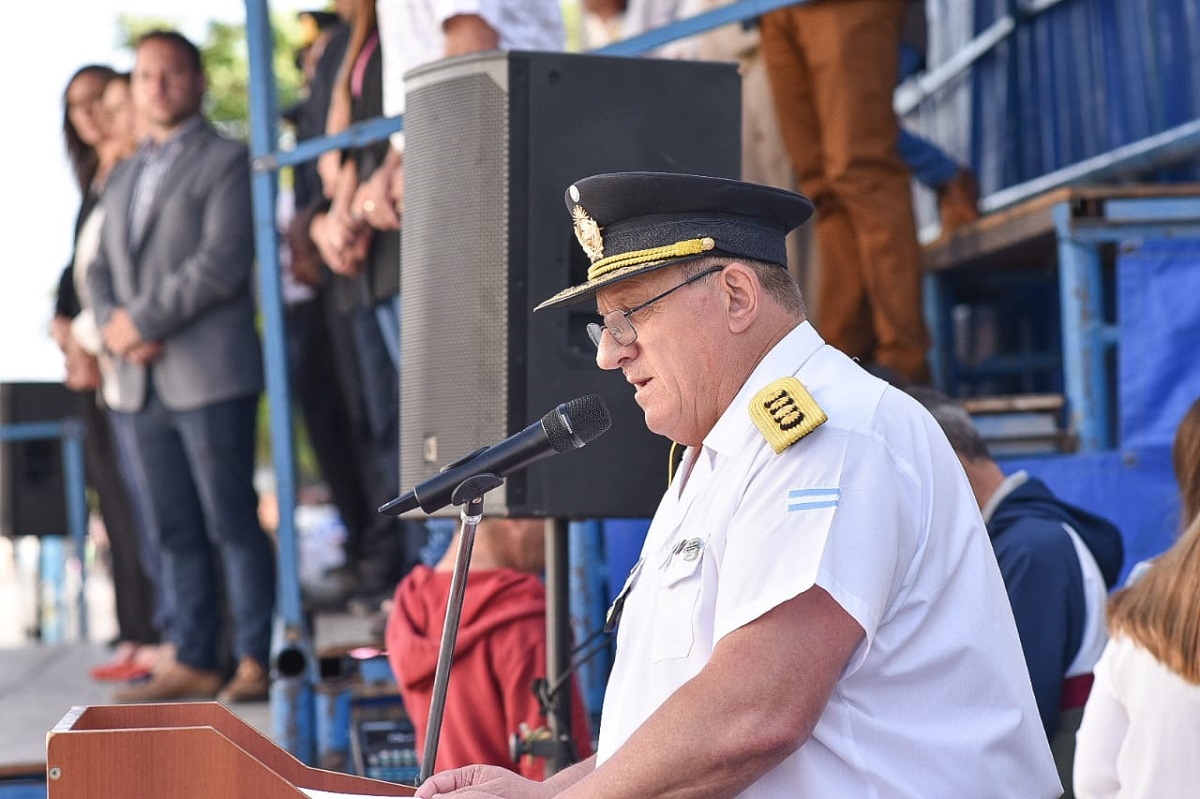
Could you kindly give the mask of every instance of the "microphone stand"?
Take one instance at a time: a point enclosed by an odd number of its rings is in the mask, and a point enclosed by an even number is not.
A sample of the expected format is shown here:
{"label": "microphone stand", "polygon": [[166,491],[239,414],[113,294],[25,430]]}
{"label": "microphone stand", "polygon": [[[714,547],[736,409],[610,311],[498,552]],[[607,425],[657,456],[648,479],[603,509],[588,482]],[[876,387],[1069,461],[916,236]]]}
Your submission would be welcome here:
{"label": "microphone stand", "polygon": [[461,506],[460,516],[462,527],[447,603],[447,608],[436,667],[429,719],[423,750],[418,785],[426,781],[434,771],[450,673],[459,626],[469,566],[477,525],[482,518],[484,494],[503,484],[503,478],[493,474],[482,474],[467,479],[456,488],[452,496],[452,505]]}

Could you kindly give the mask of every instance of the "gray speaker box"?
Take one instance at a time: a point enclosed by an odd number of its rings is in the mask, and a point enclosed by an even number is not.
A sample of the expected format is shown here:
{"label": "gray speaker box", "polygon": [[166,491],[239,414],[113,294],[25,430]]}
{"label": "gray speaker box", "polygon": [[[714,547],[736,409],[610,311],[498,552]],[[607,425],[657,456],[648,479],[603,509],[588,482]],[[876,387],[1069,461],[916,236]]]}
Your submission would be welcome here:
{"label": "gray speaker box", "polygon": [[667,485],[670,441],[650,433],[621,373],[600,371],[584,325],[596,319],[594,303],[532,315],[532,307],[563,287],[585,280],[588,263],[575,239],[562,195],[574,180],[596,173],[644,170],[738,177],[740,172],[741,81],[733,64],[553,53],[493,52],[441,61],[406,74],[404,231],[401,262],[402,344],[400,423],[400,490],[407,490],[447,463],[522,430],[558,404],[588,394],[600,394],[613,417],[612,429],[585,447],[536,463],[487,496],[485,510],[496,515],[566,518],[651,517]]}

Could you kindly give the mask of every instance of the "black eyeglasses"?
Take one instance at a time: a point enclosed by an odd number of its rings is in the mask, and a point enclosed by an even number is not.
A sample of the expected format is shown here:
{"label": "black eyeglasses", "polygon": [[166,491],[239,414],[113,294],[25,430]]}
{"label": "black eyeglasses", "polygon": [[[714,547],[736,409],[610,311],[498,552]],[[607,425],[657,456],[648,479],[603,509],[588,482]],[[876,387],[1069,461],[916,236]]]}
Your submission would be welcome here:
{"label": "black eyeglasses", "polygon": [[619,346],[629,346],[637,340],[637,332],[630,319],[633,314],[663,299],[672,293],[704,277],[724,269],[724,264],[702,271],[682,282],[642,303],[628,310],[613,310],[603,316],[601,323],[588,323],[587,332],[594,345],[599,348],[603,332],[607,331]]}

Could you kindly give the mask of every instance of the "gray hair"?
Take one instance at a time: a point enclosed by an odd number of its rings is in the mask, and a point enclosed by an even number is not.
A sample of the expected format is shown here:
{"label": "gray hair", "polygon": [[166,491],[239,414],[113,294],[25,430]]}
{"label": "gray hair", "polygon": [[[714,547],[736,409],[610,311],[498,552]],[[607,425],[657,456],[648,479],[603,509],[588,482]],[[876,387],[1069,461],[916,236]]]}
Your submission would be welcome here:
{"label": "gray hair", "polygon": [[905,390],[928,410],[946,435],[955,453],[968,461],[988,460],[992,459],[986,444],[974,424],[969,413],[961,404],[936,389],[920,386],[911,386]]}
{"label": "gray hair", "polygon": [[711,255],[698,258],[683,265],[683,272],[690,277],[712,267],[724,266],[734,262],[745,264],[755,271],[765,292],[784,308],[800,319],[807,317],[807,310],[800,288],[786,267],[771,263],[745,258],[720,255]]}

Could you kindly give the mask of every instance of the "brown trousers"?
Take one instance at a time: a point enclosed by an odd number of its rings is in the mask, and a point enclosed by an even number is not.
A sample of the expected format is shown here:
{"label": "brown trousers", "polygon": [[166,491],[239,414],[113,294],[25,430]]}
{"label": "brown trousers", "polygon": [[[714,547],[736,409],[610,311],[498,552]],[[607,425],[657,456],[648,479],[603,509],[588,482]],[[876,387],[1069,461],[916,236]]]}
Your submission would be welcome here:
{"label": "brown trousers", "polygon": [[761,43],[782,132],[801,190],[814,201],[821,274],[816,300],[823,338],[850,356],[890,368],[908,380],[927,382],[929,375],[926,355],[930,342],[922,314],[921,259],[912,206],[910,177],[896,150],[899,127],[891,102],[897,78],[899,38],[905,0],[825,0],[770,12],[761,19]]}

